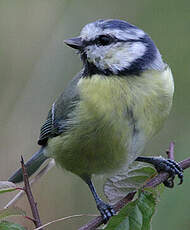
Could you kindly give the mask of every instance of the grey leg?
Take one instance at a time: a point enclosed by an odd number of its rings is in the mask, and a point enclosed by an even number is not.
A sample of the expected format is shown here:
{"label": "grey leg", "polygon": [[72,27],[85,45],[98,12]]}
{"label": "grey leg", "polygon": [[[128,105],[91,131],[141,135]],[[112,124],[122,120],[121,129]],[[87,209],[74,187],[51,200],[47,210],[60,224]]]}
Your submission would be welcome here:
{"label": "grey leg", "polygon": [[86,176],[81,178],[88,184],[86,185],[88,185],[95,200],[97,207],[101,214],[104,220],[104,223],[108,223],[107,222],[111,216],[112,216],[116,213],[115,212],[112,206],[108,204],[107,204],[101,200],[97,193],[93,184],[90,177]]}

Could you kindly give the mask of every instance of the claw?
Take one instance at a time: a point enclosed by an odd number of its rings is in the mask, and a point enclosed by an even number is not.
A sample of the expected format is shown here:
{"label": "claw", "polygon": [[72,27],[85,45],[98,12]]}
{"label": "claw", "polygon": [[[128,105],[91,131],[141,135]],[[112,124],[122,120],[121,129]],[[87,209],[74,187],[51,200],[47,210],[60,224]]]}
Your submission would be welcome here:
{"label": "claw", "polygon": [[170,159],[166,159],[162,157],[139,157],[135,160],[138,161],[150,163],[156,168],[157,172],[165,172],[169,173],[169,178],[165,181],[163,182],[165,186],[170,188],[174,187],[174,179],[176,175],[177,175],[180,180],[179,185],[183,183],[183,170],[180,166],[176,161]]}
{"label": "claw", "polygon": [[97,207],[101,214],[102,215],[104,224],[106,224],[110,218],[112,216],[116,214],[115,211],[111,205],[104,203],[101,199],[98,204]]}
{"label": "claw", "polygon": [[169,188],[173,188],[174,186],[174,179],[175,177],[174,176],[169,178],[163,182],[164,185]]}
{"label": "claw", "polygon": [[183,183],[183,173],[181,173],[181,174],[177,176],[180,178],[180,182],[177,184],[180,185]]}
{"label": "claw", "polygon": [[164,185],[170,188],[174,187],[174,180],[176,174],[180,180],[181,181],[177,184],[179,185],[183,183],[183,170],[180,166],[176,161],[170,159],[160,158],[160,163],[156,166],[155,166],[158,171],[163,171],[168,172],[170,176],[164,183]]}

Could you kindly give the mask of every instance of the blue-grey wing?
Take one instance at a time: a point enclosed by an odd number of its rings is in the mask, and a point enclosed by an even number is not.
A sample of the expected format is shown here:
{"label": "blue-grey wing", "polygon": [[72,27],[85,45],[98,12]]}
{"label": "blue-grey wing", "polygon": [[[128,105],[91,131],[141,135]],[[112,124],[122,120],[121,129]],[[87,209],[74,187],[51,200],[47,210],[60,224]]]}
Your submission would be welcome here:
{"label": "blue-grey wing", "polygon": [[60,96],[53,104],[49,112],[46,120],[42,127],[41,126],[40,136],[38,140],[38,144],[41,145],[46,145],[47,142],[49,138],[52,138],[57,136],[64,132],[67,128],[68,115],[72,112],[76,105],[79,100],[79,96],[77,86],[77,84],[80,79],[83,75],[83,69],[70,83],[63,93]]}

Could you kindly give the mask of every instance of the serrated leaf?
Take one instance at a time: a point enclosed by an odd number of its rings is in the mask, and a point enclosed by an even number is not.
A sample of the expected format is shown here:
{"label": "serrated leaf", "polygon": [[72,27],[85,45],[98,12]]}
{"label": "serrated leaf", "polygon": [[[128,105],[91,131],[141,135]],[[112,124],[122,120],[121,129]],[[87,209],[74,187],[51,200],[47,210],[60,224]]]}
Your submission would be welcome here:
{"label": "serrated leaf", "polygon": [[16,190],[16,185],[14,183],[7,181],[0,181],[0,193],[2,193],[14,191]]}
{"label": "serrated leaf", "polygon": [[104,192],[109,201],[113,204],[124,197],[130,192],[137,190],[143,186],[145,182],[155,174],[156,174],[156,170],[152,167],[150,165],[138,162],[134,162],[126,171],[124,170],[120,172],[115,176],[108,178],[104,186]]}
{"label": "serrated leaf", "polygon": [[0,221],[0,230],[27,230],[25,228],[17,224],[10,222],[6,221],[2,221],[1,223]]}
{"label": "serrated leaf", "polygon": [[150,230],[152,217],[155,212],[156,202],[157,198],[153,195],[155,194],[145,191],[139,193],[139,197],[135,201],[131,202],[122,209],[121,210],[117,216],[112,217],[105,230]]}
{"label": "serrated leaf", "polygon": [[25,216],[25,211],[24,211],[20,208],[14,206],[10,206],[10,207],[0,210],[0,219],[3,219],[10,216]]}
{"label": "serrated leaf", "polygon": [[142,230],[149,230],[151,226],[151,220],[155,212],[156,208],[157,200],[157,196],[155,196],[155,193],[145,192],[146,191],[142,192],[141,192],[137,202],[137,204],[143,216],[143,219]]}

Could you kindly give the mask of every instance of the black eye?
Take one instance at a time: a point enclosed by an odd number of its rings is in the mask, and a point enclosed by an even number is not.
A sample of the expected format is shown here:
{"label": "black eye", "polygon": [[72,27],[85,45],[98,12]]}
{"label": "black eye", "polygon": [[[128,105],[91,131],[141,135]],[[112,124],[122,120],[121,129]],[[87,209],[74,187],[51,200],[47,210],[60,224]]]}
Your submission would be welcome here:
{"label": "black eye", "polygon": [[111,44],[112,40],[113,40],[111,36],[107,35],[100,35],[97,39],[97,44],[100,45],[105,46]]}

